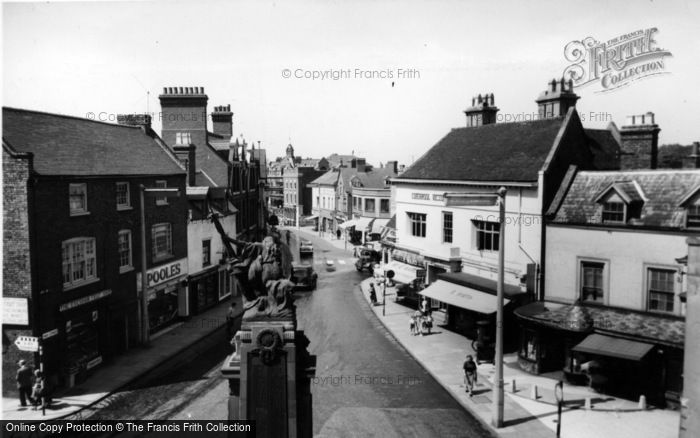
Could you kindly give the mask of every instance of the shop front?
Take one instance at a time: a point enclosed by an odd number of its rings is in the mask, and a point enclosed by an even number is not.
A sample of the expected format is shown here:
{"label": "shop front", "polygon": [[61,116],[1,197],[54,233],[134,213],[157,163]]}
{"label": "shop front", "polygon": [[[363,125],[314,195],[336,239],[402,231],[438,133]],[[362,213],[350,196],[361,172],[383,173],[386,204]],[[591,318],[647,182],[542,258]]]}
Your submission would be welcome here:
{"label": "shop front", "polygon": [[216,305],[226,298],[232,295],[233,289],[233,285],[232,274],[226,268],[228,264],[222,264],[210,268],[190,276],[188,280],[188,288],[189,314],[198,314]]}
{"label": "shop front", "polygon": [[85,380],[92,370],[103,362],[105,353],[109,350],[110,339],[109,330],[108,302],[105,298],[112,294],[112,290],[109,289],[59,305],[59,311],[62,318],[58,321],[61,327],[55,331],[49,331],[42,336],[45,344],[58,332],[62,331],[63,339],[61,351],[52,351],[53,355],[60,357],[61,375],[66,386],[70,387]]}
{"label": "shop front", "polygon": [[649,402],[661,406],[678,404],[682,390],[682,375],[684,323],[681,319],[621,309],[589,306],[579,304],[567,305],[545,302],[535,302],[517,309],[516,314],[520,321],[521,331],[521,342],[518,361],[521,368],[534,374],[562,371],[564,378],[572,384],[588,385],[601,392],[635,400],[644,394]]}
{"label": "shop front", "polygon": [[[183,283],[187,276],[188,270],[188,263],[186,257],[151,269],[146,271],[149,326],[149,331],[154,334],[178,320],[179,316],[187,315],[186,295],[187,289]],[[141,288],[141,274],[137,273],[137,287]]]}
{"label": "shop front", "polygon": [[420,301],[420,297],[419,292],[425,288],[425,281],[426,273],[424,257],[416,253],[400,249],[389,250],[391,260],[384,267],[385,272],[389,270],[395,271],[393,280],[397,285],[397,298],[407,305],[412,308],[418,308]]}

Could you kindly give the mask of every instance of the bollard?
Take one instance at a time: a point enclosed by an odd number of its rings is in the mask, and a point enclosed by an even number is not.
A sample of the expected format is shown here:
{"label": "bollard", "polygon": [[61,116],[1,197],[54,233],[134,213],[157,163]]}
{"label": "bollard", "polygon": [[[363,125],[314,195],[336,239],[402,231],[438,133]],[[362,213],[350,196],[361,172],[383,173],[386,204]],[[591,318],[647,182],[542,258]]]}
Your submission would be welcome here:
{"label": "bollard", "polygon": [[592,408],[591,399],[590,397],[586,397],[585,399],[585,403],[584,408],[587,410],[591,410]]}
{"label": "bollard", "polygon": [[531,393],[530,395],[533,400],[537,400],[538,398],[538,390],[537,385],[533,384],[531,387]]}
{"label": "bollard", "polygon": [[516,381],[514,378],[511,383],[511,390],[514,395],[517,391],[516,386]]}
{"label": "bollard", "polygon": [[640,395],[638,406],[639,409],[646,410],[647,408],[646,398],[645,395]]}

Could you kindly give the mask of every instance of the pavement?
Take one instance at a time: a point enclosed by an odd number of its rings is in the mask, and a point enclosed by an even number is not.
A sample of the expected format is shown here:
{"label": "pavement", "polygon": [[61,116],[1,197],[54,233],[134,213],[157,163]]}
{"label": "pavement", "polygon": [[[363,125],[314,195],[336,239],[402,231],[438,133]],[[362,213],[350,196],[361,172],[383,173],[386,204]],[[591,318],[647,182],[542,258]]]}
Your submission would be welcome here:
{"label": "pavement", "polygon": [[[168,362],[183,355],[215,331],[225,329],[227,312],[231,299],[226,299],[216,306],[186,320],[177,323],[152,336],[148,347],[140,346],[133,348],[96,369],[93,374],[83,382],[71,388],[58,388],[53,397],[52,407],[43,412],[29,407],[21,407],[17,398],[2,398],[2,420],[48,420],[66,418],[84,418],[84,412],[96,405],[102,400],[155,369],[162,366],[167,366]],[[233,297],[238,314],[242,313],[241,296]]]}
{"label": "pavement", "polygon": [[[363,295],[379,320],[400,344],[466,409],[497,435],[503,437],[517,436],[521,438],[555,436],[557,423],[557,403],[554,395],[555,379],[530,374],[518,368],[516,352],[504,356],[504,427],[496,428],[492,426],[493,377],[495,372],[494,364],[487,363],[478,365],[478,382],[472,397],[467,394],[463,379],[462,364],[467,353],[475,355],[469,339],[440,326],[434,327],[431,335],[413,336],[409,330],[409,317],[415,310],[395,302],[395,288],[387,287],[386,310],[380,305],[372,306],[369,299],[369,283],[374,280],[371,276],[360,284]],[[585,386],[577,386],[563,383],[564,400],[561,423],[561,436],[575,438],[612,436],[617,437],[651,438],[678,437],[680,412],[649,407],[641,408],[638,402],[600,394]],[[345,242],[325,234],[325,240],[338,248],[345,249]],[[303,227],[295,232],[317,236],[318,233],[307,227]],[[377,287],[377,295],[382,303],[382,289]],[[348,251],[352,254],[352,246],[348,244]]]}

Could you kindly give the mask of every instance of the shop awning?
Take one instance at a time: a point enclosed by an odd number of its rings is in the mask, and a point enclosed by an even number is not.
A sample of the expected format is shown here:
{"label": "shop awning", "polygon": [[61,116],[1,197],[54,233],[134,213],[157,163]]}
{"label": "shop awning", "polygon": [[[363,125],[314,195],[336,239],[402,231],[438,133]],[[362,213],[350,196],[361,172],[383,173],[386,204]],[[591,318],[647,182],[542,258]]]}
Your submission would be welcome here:
{"label": "shop awning", "polygon": [[395,275],[394,274],[393,280],[402,283],[407,284],[419,277],[419,271],[422,271],[423,269],[409,265],[396,261],[392,261],[384,266],[384,272],[391,270],[393,270]]}
{"label": "shop awning", "polygon": [[368,217],[361,217],[357,219],[356,220],[356,230],[359,231],[366,231],[370,226],[373,220],[375,220],[374,218]]}
{"label": "shop awning", "polygon": [[347,221],[337,225],[341,229],[345,229],[347,228],[356,226],[357,222],[358,221],[353,220]]}
{"label": "shop awning", "polygon": [[651,344],[634,341],[597,334],[591,334],[572,349],[574,351],[624,359],[637,361],[642,359],[654,346]]}
{"label": "shop awning", "polygon": [[376,234],[380,234],[390,219],[375,219],[372,225],[371,229],[371,233]]}
{"label": "shop awning", "polygon": [[[460,308],[474,311],[485,314],[491,314],[497,311],[497,297],[494,295],[439,279],[421,292],[420,294]],[[504,298],[504,306],[511,300]]]}
{"label": "shop awning", "polygon": [[312,216],[308,216],[304,219],[309,220],[313,220],[318,218],[318,215],[310,215]]}

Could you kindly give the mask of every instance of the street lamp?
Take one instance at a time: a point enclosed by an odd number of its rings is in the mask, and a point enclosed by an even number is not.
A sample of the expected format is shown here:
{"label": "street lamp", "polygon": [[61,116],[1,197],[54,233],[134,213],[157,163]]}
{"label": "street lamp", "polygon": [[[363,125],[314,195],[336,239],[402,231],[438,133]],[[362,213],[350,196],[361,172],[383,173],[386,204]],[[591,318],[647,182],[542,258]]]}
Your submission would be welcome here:
{"label": "street lamp", "polygon": [[383,290],[383,316],[385,316],[386,302],[386,285],[387,281],[393,279],[395,275],[395,273],[393,270],[389,270],[385,272],[385,276]]}
{"label": "street lamp", "polygon": [[147,188],[141,183],[139,187],[140,199],[141,244],[141,298],[140,302],[141,326],[141,339],[143,345],[148,345],[149,341],[149,317],[148,313],[147,280],[146,242],[145,205],[144,196],[164,198],[168,198],[179,197],[180,193],[178,188]]}
{"label": "street lamp", "polygon": [[507,189],[502,185],[495,194],[489,193],[445,193],[446,206],[499,206],[499,236],[497,298],[496,339],[494,362],[495,367],[492,423],[497,428],[503,427],[504,407],[503,352],[503,328],[504,282],[505,221],[505,200]]}
{"label": "street lamp", "polygon": [[563,391],[563,381],[560,380],[555,386],[555,391],[554,391],[556,399],[558,403],[558,412],[557,427],[556,434],[557,438],[561,437],[560,436],[561,426],[561,422],[562,406],[564,398]]}

